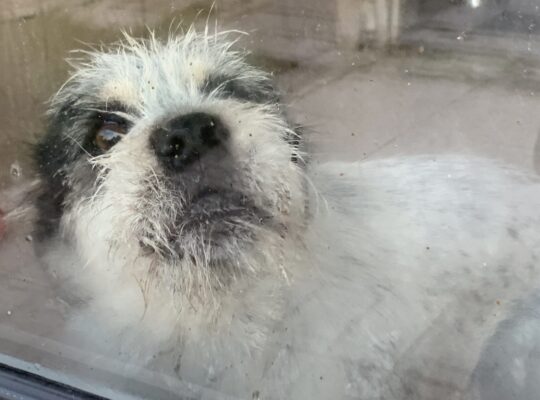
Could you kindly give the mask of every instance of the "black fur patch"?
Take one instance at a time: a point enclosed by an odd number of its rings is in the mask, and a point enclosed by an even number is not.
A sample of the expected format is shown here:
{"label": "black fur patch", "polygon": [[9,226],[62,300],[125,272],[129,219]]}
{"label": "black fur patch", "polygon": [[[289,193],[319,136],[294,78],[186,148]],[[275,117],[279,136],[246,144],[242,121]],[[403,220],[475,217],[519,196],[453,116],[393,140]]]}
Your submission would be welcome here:
{"label": "black fur patch", "polygon": [[36,145],[34,151],[34,159],[36,168],[41,181],[37,200],[38,218],[36,226],[36,237],[43,240],[55,233],[64,209],[65,198],[68,190],[67,175],[70,171],[72,164],[82,157],[98,155],[101,151],[94,145],[94,136],[102,121],[102,112],[95,110],[103,110],[107,112],[119,111],[128,112],[127,108],[120,103],[97,104],[81,103],[79,98],[72,98],[67,101],[52,114],[48,121],[46,133]]}
{"label": "black fur patch", "polygon": [[36,145],[34,153],[34,158],[41,183],[37,200],[38,218],[35,232],[38,239],[45,239],[56,231],[58,223],[63,211],[63,204],[67,189],[65,179],[65,173],[68,165],[84,151],[76,146],[72,146],[72,142],[67,139],[63,132],[73,125],[74,121],[81,117],[80,113],[74,106],[77,100],[75,99],[63,105],[48,122],[47,132]]}
{"label": "black fur patch", "polygon": [[257,82],[246,81],[238,78],[225,76],[225,75],[216,74],[208,77],[202,87],[202,91],[208,94],[216,90],[218,95],[227,98],[235,98],[239,100],[257,103],[275,103],[279,101],[279,95],[276,89],[270,80],[264,80]]}

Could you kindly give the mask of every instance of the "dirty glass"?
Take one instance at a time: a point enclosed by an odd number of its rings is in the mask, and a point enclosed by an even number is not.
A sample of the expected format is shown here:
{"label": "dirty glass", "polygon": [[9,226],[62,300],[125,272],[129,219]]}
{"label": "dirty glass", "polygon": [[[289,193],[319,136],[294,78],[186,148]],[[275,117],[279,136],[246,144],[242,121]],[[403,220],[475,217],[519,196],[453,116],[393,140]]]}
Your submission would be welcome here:
{"label": "dirty glass", "polygon": [[[504,399],[532,399],[538,396],[540,321],[538,317],[539,248],[538,219],[540,200],[535,175],[540,171],[539,108],[540,0],[184,0],[3,0],[0,7],[0,362],[109,398],[219,398]],[[346,164],[371,165],[353,179],[379,178],[376,160],[395,160],[382,166],[408,178],[384,193],[438,185],[422,175],[426,171],[402,166],[414,157],[492,160],[505,171],[493,190],[490,168],[482,162],[469,168],[468,176],[486,180],[486,186],[477,185],[478,194],[464,186],[457,195],[440,191],[434,213],[419,218],[445,220],[440,227],[421,231],[422,241],[395,234],[395,225],[412,223],[399,210],[408,200],[396,201],[383,219],[369,219],[370,211],[386,212],[384,202],[375,205],[377,195],[362,187],[365,198],[347,205],[356,211],[358,240],[351,246],[356,258],[340,257],[340,261],[363,268],[363,256],[371,268],[359,277],[344,272],[338,277],[322,273],[318,285],[304,286],[294,301],[283,300],[284,310],[268,333],[271,345],[262,344],[253,351],[272,354],[239,377],[230,378],[224,365],[229,357],[240,364],[252,356],[249,350],[232,356],[225,350],[214,354],[209,341],[200,354],[189,350],[168,360],[167,347],[141,361],[93,350],[93,346],[77,339],[78,328],[97,338],[103,329],[90,318],[74,331],[63,329],[74,318],[84,319],[90,316],[78,312],[87,300],[66,292],[56,275],[43,266],[42,254],[37,250],[31,191],[38,176],[34,148],[46,131],[50,100],[70,75],[71,67],[66,60],[85,56],[73,50],[91,51],[124,38],[122,31],[136,37],[181,35],[193,25],[198,32],[231,30],[235,48],[246,52],[247,62],[271,73],[292,127],[301,126],[307,164],[341,162],[327,189],[350,171]],[[413,276],[378,275],[377,265],[395,265],[396,271],[420,263],[423,269]],[[478,206],[479,216],[460,225],[445,212],[468,200],[456,217]],[[504,235],[484,236],[486,219],[504,226]],[[384,235],[376,239],[364,225],[388,230],[389,250],[383,246]],[[123,351],[137,353],[145,335],[124,343]],[[466,176],[450,162],[443,178]],[[340,240],[328,234],[319,247],[341,246]],[[439,244],[440,230],[452,230],[455,240]],[[298,315],[311,310],[318,322],[312,326]],[[293,334],[276,337],[275,330],[287,331],[289,322],[297,324]],[[280,271],[289,287],[294,287],[295,275]],[[462,281],[479,282],[467,290],[458,289]],[[228,331],[240,343],[244,331]],[[203,366],[204,373],[189,369],[192,362]],[[441,268],[452,262],[465,266],[461,269]],[[410,255],[414,246],[422,249],[422,255]],[[473,231],[474,241],[460,234]],[[506,201],[504,210],[497,207],[498,201]],[[436,276],[431,285],[425,276]],[[326,208],[322,198],[316,207]],[[333,269],[332,260],[322,266]],[[242,368],[230,361],[230,369]]]}

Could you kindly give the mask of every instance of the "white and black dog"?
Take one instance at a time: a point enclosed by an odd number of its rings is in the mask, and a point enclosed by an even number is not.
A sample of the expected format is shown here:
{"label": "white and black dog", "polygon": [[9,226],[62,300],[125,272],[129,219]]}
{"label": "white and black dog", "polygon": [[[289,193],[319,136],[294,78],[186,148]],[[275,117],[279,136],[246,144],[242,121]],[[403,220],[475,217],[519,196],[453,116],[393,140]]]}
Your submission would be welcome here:
{"label": "white and black dog", "polygon": [[511,302],[538,286],[540,184],[525,174],[490,161],[460,157],[409,157],[357,163],[320,163],[305,156],[300,133],[290,121],[269,76],[246,63],[244,53],[233,50],[229,34],[198,34],[193,31],[164,41],[126,37],[121,43],[86,55],[51,102],[48,131],[38,144],[36,157],[40,175],[37,230],[40,253],[74,305],[66,335],[82,344],[131,363],[166,367],[182,379],[238,398],[301,399],[387,399],[418,398],[428,379],[445,379],[432,373],[433,363],[462,363],[464,370],[472,370],[485,340],[511,308]]}

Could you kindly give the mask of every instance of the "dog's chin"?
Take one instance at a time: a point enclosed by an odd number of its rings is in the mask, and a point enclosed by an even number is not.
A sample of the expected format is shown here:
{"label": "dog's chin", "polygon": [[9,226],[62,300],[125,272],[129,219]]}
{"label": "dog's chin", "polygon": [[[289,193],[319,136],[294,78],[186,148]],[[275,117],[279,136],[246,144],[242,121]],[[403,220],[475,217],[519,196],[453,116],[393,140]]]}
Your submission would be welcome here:
{"label": "dog's chin", "polygon": [[[160,248],[159,255],[169,261],[189,259],[193,262],[202,261],[211,264],[217,264],[238,259],[239,253],[245,252],[252,248],[260,231],[269,226],[272,219],[271,215],[260,208],[247,195],[234,190],[205,187],[192,196],[184,210],[180,213],[175,221],[170,221],[171,225],[166,229],[171,233],[164,250]],[[142,241],[141,247],[145,253],[149,250]],[[154,247],[150,252],[156,252]]]}

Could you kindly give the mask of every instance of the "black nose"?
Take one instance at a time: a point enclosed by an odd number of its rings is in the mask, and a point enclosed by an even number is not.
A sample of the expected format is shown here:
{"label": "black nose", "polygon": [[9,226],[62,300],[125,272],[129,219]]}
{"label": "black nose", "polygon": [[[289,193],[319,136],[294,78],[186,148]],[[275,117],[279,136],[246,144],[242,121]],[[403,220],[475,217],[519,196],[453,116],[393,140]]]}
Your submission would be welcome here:
{"label": "black nose", "polygon": [[157,128],[151,137],[151,144],[162,165],[167,168],[179,171],[200,158],[211,149],[221,145],[227,138],[227,132],[220,120],[213,116],[203,113],[192,113],[175,118]]}

